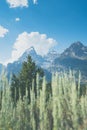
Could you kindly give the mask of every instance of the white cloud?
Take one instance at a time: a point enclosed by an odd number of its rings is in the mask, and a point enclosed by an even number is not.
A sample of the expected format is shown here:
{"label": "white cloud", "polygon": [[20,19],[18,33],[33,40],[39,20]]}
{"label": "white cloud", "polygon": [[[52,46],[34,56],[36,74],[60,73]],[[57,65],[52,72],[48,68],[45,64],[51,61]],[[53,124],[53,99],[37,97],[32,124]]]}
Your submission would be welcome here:
{"label": "white cloud", "polygon": [[18,22],[20,21],[20,18],[15,18],[15,21]]}
{"label": "white cloud", "polygon": [[9,31],[9,30],[0,25],[0,37],[4,37]]}
{"label": "white cloud", "polygon": [[10,4],[10,8],[23,7],[28,7],[28,0],[8,0],[6,1]]}
{"label": "white cloud", "polygon": [[24,53],[26,49],[30,48],[32,46],[34,47],[37,53],[43,56],[44,55],[48,53],[49,49],[50,49],[55,46],[57,42],[55,42],[57,41],[51,38],[47,38],[47,35],[45,34],[41,34],[38,32],[32,32],[30,33],[24,32],[20,34],[19,34],[18,38],[17,38],[15,43],[14,44],[13,48],[12,55],[11,59],[9,59],[8,63],[9,61],[12,62],[16,60]]}

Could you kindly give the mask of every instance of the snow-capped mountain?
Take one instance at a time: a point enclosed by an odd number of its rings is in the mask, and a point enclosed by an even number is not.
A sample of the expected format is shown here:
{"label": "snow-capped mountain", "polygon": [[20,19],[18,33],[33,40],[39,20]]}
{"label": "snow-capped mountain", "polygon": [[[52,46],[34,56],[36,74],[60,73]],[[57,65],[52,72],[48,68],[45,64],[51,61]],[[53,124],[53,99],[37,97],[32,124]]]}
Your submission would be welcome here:
{"label": "snow-capped mountain", "polygon": [[85,46],[80,42],[76,42],[72,44],[71,45],[71,46],[65,50],[62,54],[58,54],[58,52],[54,50],[49,51],[48,54],[43,57],[37,54],[37,53],[34,48],[35,47],[32,47],[26,50],[23,54],[18,60],[18,61],[13,62],[8,64],[6,70],[7,68],[8,76],[11,73],[18,73],[20,70],[22,66],[22,63],[27,60],[27,56],[29,55],[31,56],[33,61],[35,62],[37,66],[41,67],[45,70],[52,72],[53,71],[57,71],[68,70],[70,68],[74,70],[75,70],[79,71],[79,69],[87,80],[87,47]]}
{"label": "snow-capped mountain", "polygon": [[19,62],[23,62],[27,60],[27,56],[30,55],[35,63],[39,66],[41,66],[43,64],[44,60],[44,58],[36,53],[35,49],[33,48],[35,47],[30,47],[32,48],[27,49],[23,54],[18,60]]}
{"label": "snow-capped mountain", "polygon": [[87,47],[85,46],[80,42],[76,42],[72,44],[71,45],[71,46],[64,51],[60,56],[61,57],[56,58],[53,63],[54,68],[52,69],[57,71],[60,70],[67,70],[72,69],[78,71],[80,70],[82,74],[83,76],[84,74],[84,78],[85,76],[87,80]]}
{"label": "snow-capped mountain", "polygon": [[50,68],[52,64],[55,59],[59,57],[59,56],[58,52],[54,50],[51,50],[47,53],[48,54],[43,57],[44,58],[44,62],[43,63],[42,68],[49,69],[49,66]]}
{"label": "snow-capped mountain", "polygon": [[37,55],[35,50],[34,47],[30,47],[32,48],[27,49],[18,60],[21,62],[25,61],[28,55],[30,55],[35,58],[36,58],[36,54]]}
{"label": "snow-capped mountain", "polygon": [[[46,75],[49,75],[47,79],[50,79],[50,74],[51,76],[50,72],[49,72],[46,70],[47,68],[46,64],[48,64],[48,61],[43,57],[37,54],[34,48],[35,47],[30,47],[32,48],[27,49],[20,58],[16,61],[12,63],[9,63],[7,66],[8,78],[11,73],[12,73],[16,74],[20,72],[22,65],[22,64],[24,61],[28,61],[27,60],[28,55],[30,55],[32,59],[36,64],[38,67],[42,67],[43,68]],[[49,65],[50,67],[50,64]]]}
{"label": "snow-capped mountain", "polygon": [[37,65],[41,67],[42,63],[43,65],[44,59],[43,60],[42,56],[38,55],[33,47],[32,47],[28,49],[27,49],[18,60],[12,63],[10,63],[7,65],[7,69],[8,75],[11,73],[15,73],[15,74],[19,73],[20,70],[22,66],[22,63],[27,60],[28,55],[29,55],[33,58],[32,59],[36,64]]}
{"label": "snow-capped mountain", "polygon": [[55,59],[59,57],[59,53],[57,51],[53,50],[52,50],[48,52],[47,55],[44,56],[44,59],[47,61],[52,63]]}

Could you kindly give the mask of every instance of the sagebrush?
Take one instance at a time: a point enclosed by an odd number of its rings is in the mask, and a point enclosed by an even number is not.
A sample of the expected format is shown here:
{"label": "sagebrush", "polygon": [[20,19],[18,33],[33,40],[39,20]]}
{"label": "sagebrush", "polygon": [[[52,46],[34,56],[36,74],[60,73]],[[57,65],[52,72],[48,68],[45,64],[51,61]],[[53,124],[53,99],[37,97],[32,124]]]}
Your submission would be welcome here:
{"label": "sagebrush", "polygon": [[[48,84],[44,76],[42,86],[40,86],[39,79],[39,75],[37,75],[37,82],[36,86],[35,86],[33,81],[32,85],[32,89],[30,91],[30,101],[29,101],[27,88],[26,93],[22,100],[20,90],[19,91],[19,98],[17,102],[12,99],[10,85],[5,77],[2,78],[0,82],[0,130],[87,130],[87,97],[86,88],[85,90],[85,94],[80,94],[80,87],[81,89],[80,82],[80,76],[79,74],[78,82],[76,82],[74,74],[70,70],[69,74],[64,73],[58,74],[59,73],[53,74],[51,84],[52,89],[50,94],[47,91]],[[37,96],[36,96],[33,88],[36,87],[37,92]],[[15,90],[15,98],[17,92]]]}

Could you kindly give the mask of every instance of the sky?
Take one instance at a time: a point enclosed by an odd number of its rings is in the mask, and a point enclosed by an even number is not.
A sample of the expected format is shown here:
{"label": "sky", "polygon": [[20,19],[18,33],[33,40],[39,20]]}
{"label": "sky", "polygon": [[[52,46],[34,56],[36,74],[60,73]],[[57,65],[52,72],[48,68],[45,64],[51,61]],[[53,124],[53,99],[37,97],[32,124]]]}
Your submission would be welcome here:
{"label": "sky", "polygon": [[18,59],[25,51],[27,49],[33,46],[37,52],[39,54],[43,56],[47,54],[49,50],[53,48],[57,50],[59,53],[63,52],[66,48],[70,46],[71,43],[78,41],[82,42],[83,44],[87,46],[87,0],[0,0],[0,63],[4,63],[5,64],[9,62],[12,62]]}

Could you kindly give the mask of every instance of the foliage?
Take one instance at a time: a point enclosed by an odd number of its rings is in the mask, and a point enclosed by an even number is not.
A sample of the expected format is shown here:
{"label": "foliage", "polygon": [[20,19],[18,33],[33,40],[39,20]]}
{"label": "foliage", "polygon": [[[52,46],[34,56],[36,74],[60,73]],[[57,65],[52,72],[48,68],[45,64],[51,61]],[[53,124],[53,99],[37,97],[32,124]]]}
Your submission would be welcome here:
{"label": "foliage", "polygon": [[22,97],[21,99],[20,88],[19,89],[19,98],[14,107],[14,102],[11,96],[11,93],[9,84],[5,78],[4,81],[0,82],[0,87],[3,87],[3,91],[4,92],[0,91],[0,102],[1,106],[0,113],[0,130],[87,130],[87,88],[85,94],[80,96],[80,75],[79,77],[78,84],[76,84],[74,75],[70,70],[70,73],[68,74],[64,73],[60,74],[56,73],[57,74],[53,74],[52,78],[51,87],[52,85],[51,92],[48,99],[48,94],[46,91],[50,90],[46,88],[48,87],[45,77],[43,78],[43,82],[41,85],[39,79],[39,73],[36,77],[36,86],[37,98],[35,95],[35,90],[34,92],[35,83],[33,79],[32,84],[32,88],[30,88],[30,96],[31,100],[29,104],[28,92],[27,87],[26,88],[25,94],[22,100]]}
{"label": "foliage", "polygon": [[[16,100],[18,100],[19,96],[19,89],[20,87],[20,91],[22,99],[23,99],[24,94],[25,96],[26,89],[27,87],[28,92],[28,96],[30,100],[30,90],[32,87],[32,81],[34,80],[35,87],[36,85],[36,76],[38,72],[39,75],[41,80],[42,76],[43,78],[44,73],[42,69],[36,66],[36,65],[32,60],[30,56],[28,56],[27,61],[24,62],[22,66],[22,68],[19,74],[20,75],[15,76],[17,75],[13,74],[11,86],[13,87],[11,87],[12,95],[13,99],[15,99],[15,91],[16,93]],[[36,96],[36,87],[34,89],[35,93]]]}

